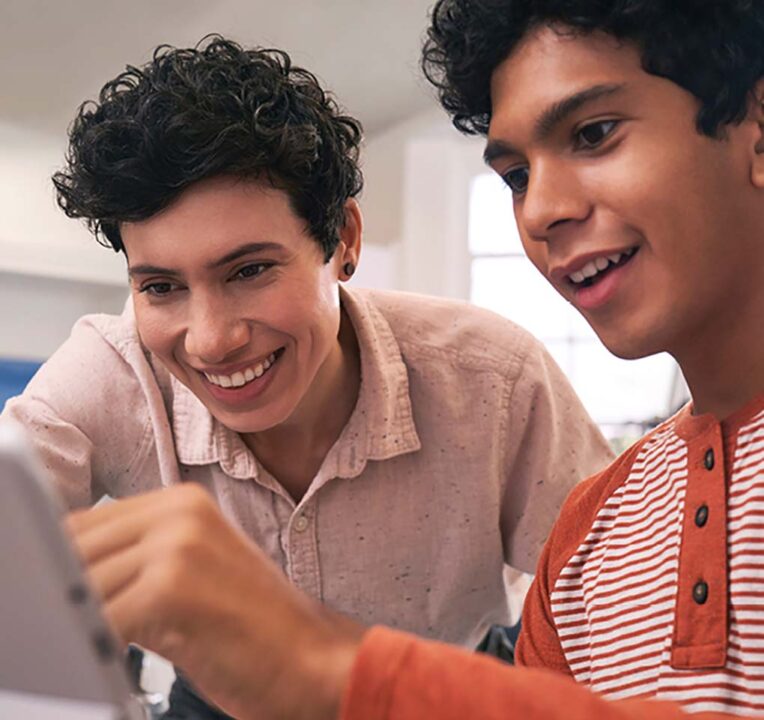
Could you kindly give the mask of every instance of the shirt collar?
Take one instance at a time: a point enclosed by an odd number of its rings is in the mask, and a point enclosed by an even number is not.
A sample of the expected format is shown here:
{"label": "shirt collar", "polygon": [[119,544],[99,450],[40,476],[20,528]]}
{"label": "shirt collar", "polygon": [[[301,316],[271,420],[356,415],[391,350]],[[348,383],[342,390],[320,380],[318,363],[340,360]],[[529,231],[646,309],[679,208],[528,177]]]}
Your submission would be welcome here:
{"label": "shirt collar", "polygon": [[[408,374],[400,349],[388,322],[364,291],[353,291],[340,287],[341,304],[355,330],[361,358],[361,382],[357,402],[349,420],[337,441],[328,454],[320,474],[326,477],[356,477],[362,472],[369,460],[377,461],[420,450],[421,444],[416,429],[410,400]],[[219,423],[192,392],[172,376],[172,422],[178,459],[184,465],[204,465],[218,463],[227,475],[241,479],[258,478],[258,467],[254,457],[239,435]]]}
{"label": "shirt collar", "polygon": [[398,344],[387,320],[364,291],[351,291],[341,286],[340,294],[342,306],[354,328],[360,351],[361,363],[361,383],[356,406],[345,428],[327,457],[327,462],[335,459],[334,474],[341,477],[355,477],[361,473],[369,460],[380,461],[418,450],[422,447],[414,421],[410,395],[408,372]]}
{"label": "shirt collar", "polygon": [[676,428],[679,436],[688,441],[718,425],[722,428],[725,437],[737,435],[738,431],[764,410],[764,392],[754,397],[743,406],[722,420],[709,413],[693,415],[693,402],[687,403],[677,414]]}

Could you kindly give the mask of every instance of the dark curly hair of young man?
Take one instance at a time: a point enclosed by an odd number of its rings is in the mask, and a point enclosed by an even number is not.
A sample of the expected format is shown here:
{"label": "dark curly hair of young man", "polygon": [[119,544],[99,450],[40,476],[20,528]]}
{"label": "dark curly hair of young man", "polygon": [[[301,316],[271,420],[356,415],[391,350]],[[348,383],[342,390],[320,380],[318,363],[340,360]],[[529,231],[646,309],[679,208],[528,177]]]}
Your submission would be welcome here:
{"label": "dark curly hair of young man", "polygon": [[646,72],[667,78],[696,96],[701,105],[697,118],[698,131],[715,137],[723,125],[740,121],[745,113],[750,92],[764,73],[764,0],[438,0],[433,9],[422,57],[424,74],[436,88],[442,105],[451,115],[454,124],[461,132],[486,135],[491,117],[490,81],[493,71],[513,50],[528,32],[541,25],[551,25],[566,33],[604,32],[620,40],[633,43],[641,50],[642,64]]}
{"label": "dark curly hair of young man", "polygon": [[314,75],[293,65],[286,52],[273,49],[246,49],[219,36],[209,36],[193,48],[179,49],[163,45],[156,49],[150,62],[141,67],[129,67],[102,88],[97,102],[83,103],[71,127],[66,169],[53,176],[60,206],[69,217],[84,218],[98,240],[117,251],[124,250],[119,223],[147,219],[166,207],[190,185],[205,178],[224,175],[266,181],[288,193],[293,210],[301,217],[329,260],[337,245],[346,201],[360,192],[363,184],[358,158],[362,130],[359,122],[341,112],[334,98],[322,89]]}

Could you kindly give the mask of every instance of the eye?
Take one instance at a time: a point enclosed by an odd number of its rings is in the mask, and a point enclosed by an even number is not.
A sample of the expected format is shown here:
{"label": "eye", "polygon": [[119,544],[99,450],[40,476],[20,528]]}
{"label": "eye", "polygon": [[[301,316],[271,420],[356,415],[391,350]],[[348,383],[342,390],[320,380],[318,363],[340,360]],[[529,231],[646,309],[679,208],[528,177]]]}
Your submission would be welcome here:
{"label": "eye", "polygon": [[502,175],[502,179],[512,192],[514,194],[523,194],[527,189],[529,178],[529,167],[517,167],[511,169]]}
{"label": "eye", "polygon": [[618,120],[604,120],[588,124],[579,129],[575,134],[576,145],[582,149],[592,149],[597,147],[610,136],[619,124]]}
{"label": "eye", "polygon": [[141,287],[139,292],[147,294],[156,297],[164,297],[170,294],[176,287],[173,283],[167,282],[151,282]]}
{"label": "eye", "polygon": [[245,280],[257,277],[270,267],[272,265],[265,263],[253,263],[244,266],[237,271],[234,276],[234,279],[240,279]]}

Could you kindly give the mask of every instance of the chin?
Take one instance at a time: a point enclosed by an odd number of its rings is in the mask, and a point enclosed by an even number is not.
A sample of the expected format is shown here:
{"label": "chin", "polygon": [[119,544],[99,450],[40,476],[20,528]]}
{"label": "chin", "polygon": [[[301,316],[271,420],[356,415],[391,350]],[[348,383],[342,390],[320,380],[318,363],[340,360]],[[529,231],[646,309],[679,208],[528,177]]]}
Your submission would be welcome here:
{"label": "chin", "polygon": [[622,334],[608,334],[597,332],[599,338],[608,351],[620,359],[629,360],[635,360],[651,356],[665,351],[665,347],[654,338],[637,334],[630,336],[626,336]]}

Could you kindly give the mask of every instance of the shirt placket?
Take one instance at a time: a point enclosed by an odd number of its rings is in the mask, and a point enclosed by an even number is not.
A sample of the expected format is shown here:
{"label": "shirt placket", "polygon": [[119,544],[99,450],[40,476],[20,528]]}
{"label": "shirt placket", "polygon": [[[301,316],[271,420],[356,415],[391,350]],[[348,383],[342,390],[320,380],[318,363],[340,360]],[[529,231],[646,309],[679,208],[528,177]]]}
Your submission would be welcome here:
{"label": "shirt placket", "polygon": [[283,536],[282,548],[286,558],[286,573],[292,583],[308,595],[322,601],[320,568],[318,551],[316,522],[317,518],[317,496],[313,495],[299,504],[289,516]]}
{"label": "shirt placket", "polygon": [[725,464],[723,435],[720,424],[714,424],[693,440],[688,449],[688,477],[685,501],[679,567],[671,666],[676,669],[707,669],[724,667],[726,662],[728,637],[727,509]]}

